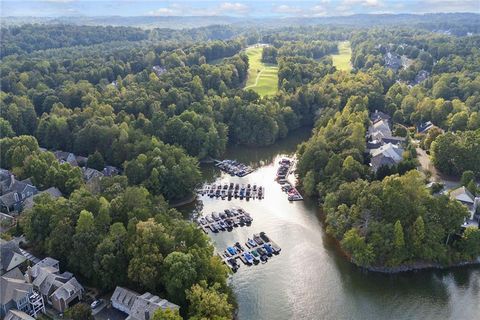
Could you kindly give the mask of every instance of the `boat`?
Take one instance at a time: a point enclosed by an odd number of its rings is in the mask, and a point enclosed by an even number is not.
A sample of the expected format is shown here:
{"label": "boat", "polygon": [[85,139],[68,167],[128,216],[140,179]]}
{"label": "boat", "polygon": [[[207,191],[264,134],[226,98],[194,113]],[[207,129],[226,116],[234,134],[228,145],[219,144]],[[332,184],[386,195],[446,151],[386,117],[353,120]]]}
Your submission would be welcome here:
{"label": "boat", "polygon": [[270,240],[266,234],[264,233],[266,232],[260,232],[260,238],[262,238],[262,240],[266,242],[270,242]]}
{"label": "boat", "polygon": [[214,223],[209,226],[212,232],[217,233],[219,232],[217,228],[216,229],[216,224]]}
{"label": "boat", "polygon": [[256,245],[257,247],[257,243],[252,239],[248,238],[247,242],[247,246],[249,246],[251,248],[255,247]]}
{"label": "boat", "polygon": [[267,253],[268,256],[272,256],[273,252],[272,248],[271,248],[270,244],[266,243],[263,246],[263,247]]}
{"label": "boat", "polygon": [[226,226],[224,222],[222,221],[221,221],[218,223],[217,224],[220,230],[224,231],[226,228]]}
{"label": "boat", "polygon": [[235,245],[236,249],[237,247],[239,251],[244,251],[244,249],[239,242],[236,242]]}
{"label": "boat", "polygon": [[255,234],[254,237],[254,241],[259,245],[263,245],[264,243],[264,241],[260,238],[258,234]]}
{"label": "boat", "polygon": [[243,254],[243,255],[248,264],[252,264],[254,263],[254,259],[252,255],[250,253],[246,252],[244,253]]}
{"label": "boat", "polygon": [[252,250],[250,253],[252,254],[254,260],[254,264],[258,264],[260,261],[260,256],[256,250]]}

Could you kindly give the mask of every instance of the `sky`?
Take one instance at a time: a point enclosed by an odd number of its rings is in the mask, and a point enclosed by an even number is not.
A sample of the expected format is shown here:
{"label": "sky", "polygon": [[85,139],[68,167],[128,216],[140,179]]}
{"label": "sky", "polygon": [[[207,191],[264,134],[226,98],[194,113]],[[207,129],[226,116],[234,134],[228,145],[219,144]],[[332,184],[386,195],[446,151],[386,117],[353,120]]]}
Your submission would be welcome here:
{"label": "sky", "polygon": [[34,0],[0,0],[0,16],[26,16],[47,17],[70,16],[209,16],[260,17],[312,17],[335,16],[370,13],[374,14],[387,13],[414,13],[418,14],[440,12],[473,12],[480,13],[480,0],[333,0],[303,1],[285,0],[269,1],[263,0],[251,1],[234,0],[230,1],[206,0],[170,0],[164,1],[142,0]]}

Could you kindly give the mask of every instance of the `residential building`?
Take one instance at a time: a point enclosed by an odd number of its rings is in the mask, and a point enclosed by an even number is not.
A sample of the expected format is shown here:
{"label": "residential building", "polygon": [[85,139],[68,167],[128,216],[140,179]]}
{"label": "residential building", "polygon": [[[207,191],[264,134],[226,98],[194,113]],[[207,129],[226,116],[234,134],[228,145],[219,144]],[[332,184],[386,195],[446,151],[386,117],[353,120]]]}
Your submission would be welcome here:
{"label": "residential building", "polygon": [[5,320],[33,320],[36,319],[30,316],[30,315],[22,311],[16,310],[17,309],[12,309],[10,310],[9,310],[5,318]]}
{"label": "residential building", "polygon": [[372,113],[370,117],[371,121],[374,123],[380,120],[383,120],[390,121],[391,117],[387,114],[381,111],[375,110],[376,111]]}
{"label": "residential building", "polygon": [[45,309],[42,296],[36,292],[32,284],[26,282],[22,272],[17,268],[16,268],[1,276],[0,281],[0,317],[3,318],[8,314],[10,310],[16,310],[24,312],[31,316],[35,317],[39,314],[45,312]]}
{"label": "residential building", "polygon": [[376,149],[370,150],[371,156],[372,156],[370,165],[375,173],[380,167],[385,166],[390,167],[399,163],[403,160],[403,155],[404,149],[397,145],[390,143],[386,144]]}
{"label": "residential building", "polygon": [[94,179],[98,179],[103,177],[104,176],[103,173],[95,169],[91,168],[83,167],[85,168],[82,168],[83,177],[86,182],[88,182]]}
{"label": "residential building", "polygon": [[18,245],[15,241],[11,240],[12,241],[0,241],[0,260],[1,258],[0,265],[0,276],[20,266],[25,263],[27,259],[22,253]]}
{"label": "residential building", "polygon": [[85,290],[72,274],[68,272],[60,273],[58,260],[48,257],[38,263],[27,271],[27,277],[30,282],[31,280],[35,289],[39,291],[45,301],[55,309],[60,312],[64,312],[71,304],[82,299]]}
{"label": "residential building", "polygon": [[23,204],[26,199],[38,193],[37,189],[32,183],[30,179],[26,179],[21,181],[17,180],[14,175],[7,171],[8,170],[1,169],[0,178],[0,210],[8,214],[17,214],[23,210]]}
{"label": "residential building", "polygon": [[51,198],[56,199],[62,196],[62,195],[61,191],[57,188],[55,187],[51,187],[47,189],[39,192],[33,196],[26,199],[23,204],[23,210],[27,210],[32,208],[34,204],[34,199],[39,196],[43,194],[49,194]]}
{"label": "residential building", "polygon": [[149,320],[152,318],[155,311],[160,308],[165,309],[179,309],[179,306],[157,296],[147,292],[141,295],[131,290],[117,286],[111,298],[111,302],[113,307],[129,315],[125,320]]}
{"label": "residential building", "polygon": [[109,176],[107,177],[118,175],[120,172],[121,171],[117,168],[113,166],[105,166],[105,167],[102,172],[104,176]]}
{"label": "residential building", "polygon": [[475,222],[477,226],[479,218],[476,214],[477,209],[480,205],[480,197],[476,197],[464,186],[455,189],[450,191],[450,198],[456,200],[460,202],[465,206],[466,206],[470,214],[470,217],[466,219],[466,222]]}
{"label": "residential building", "polygon": [[431,121],[427,121],[422,123],[417,126],[417,133],[424,134],[422,133],[426,133],[431,129],[435,127],[435,126]]}
{"label": "residential building", "polygon": [[68,163],[74,166],[78,166],[78,161],[77,163],[76,157],[73,153],[62,151],[55,151],[54,154],[57,160],[61,163]]}

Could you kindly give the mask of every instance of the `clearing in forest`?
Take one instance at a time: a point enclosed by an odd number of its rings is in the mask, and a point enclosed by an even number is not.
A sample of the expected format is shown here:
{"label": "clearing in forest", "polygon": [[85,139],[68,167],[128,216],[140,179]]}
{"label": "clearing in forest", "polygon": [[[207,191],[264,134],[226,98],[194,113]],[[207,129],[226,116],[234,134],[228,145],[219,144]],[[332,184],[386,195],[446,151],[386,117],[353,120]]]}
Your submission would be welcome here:
{"label": "clearing in forest", "polygon": [[264,46],[252,46],[245,50],[247,55],[249,59],[249,66],[248,75],[246,83],[245,89],[251,89],[258,93],[261,96],[272,95],[276,93],[278,89],[278,66],[274,64],[263,63],[261,60]]}
{"label": "clearing in forest", "polygon": [[352,53],[350,43],[349,41],[342,41],[344,42],[339,42],[338,47],[339,54],[332,55],[333,66],[335,66],[338,70],[349,71],[352,69],[351,58]]}

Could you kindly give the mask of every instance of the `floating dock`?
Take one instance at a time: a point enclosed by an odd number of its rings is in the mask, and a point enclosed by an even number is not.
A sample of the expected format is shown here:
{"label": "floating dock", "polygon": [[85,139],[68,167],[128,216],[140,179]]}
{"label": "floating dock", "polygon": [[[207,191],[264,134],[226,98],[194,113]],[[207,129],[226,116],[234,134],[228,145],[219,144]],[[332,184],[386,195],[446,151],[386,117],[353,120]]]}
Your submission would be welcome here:
{"label": "floating dock", "polygon": [[294,170],[295,160],[286,158],[279,161],[280,167],[278,168],[276,178],[282,187],[282,191],[286,192],[288,196],[288,201],[299,201],[303,200],[303,198],[299,191],[298,191],[288,179],[290,175]]}
{"label": "floating dock", "polygon": [[226,199],[230,200],[233,198],[242,200],[245,199],[247,200],[252,199],[263,199],[265,195],[265,188],[261,186],[257,186],[256,184],[246,184],[233,183],[217,184],[207,185],[196,191],[201,195],[224,200]]}
{"label": "floating dock", "polygon": [[231,231],[237,227],[250,226],[253,220],[249,214],[240,208],[233,208],[229,209],[226,209],[222,212],[219,213],[215,212],[199,218],[195,220],[199,226],[204,232],[208,234],[210,232],[216,233],[226,231]]}
{"label": "floating dock", "polygon": [[226,160],[219,161],[221,160],[215,160],[215,166],[216,166],[221,170],[233,176],[243,177],[253,172],[254,171],[251,167],[239,162],[235,160],[230,160],[226,159]]}
{"label": "floating dock", "polygon": [[260,263],[265,263],[275,255],[278,255],[282,249],[263,232],[259,234],[254,234],[253,237],[243,244],[237,243],[229,247],[223,252],[218,254],[222,261],[235,272],[240,268],[239,259],[244,265],[249,266],[256,265]]}

